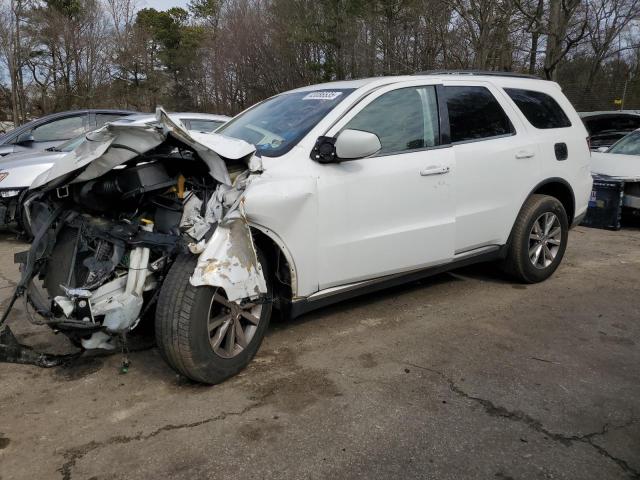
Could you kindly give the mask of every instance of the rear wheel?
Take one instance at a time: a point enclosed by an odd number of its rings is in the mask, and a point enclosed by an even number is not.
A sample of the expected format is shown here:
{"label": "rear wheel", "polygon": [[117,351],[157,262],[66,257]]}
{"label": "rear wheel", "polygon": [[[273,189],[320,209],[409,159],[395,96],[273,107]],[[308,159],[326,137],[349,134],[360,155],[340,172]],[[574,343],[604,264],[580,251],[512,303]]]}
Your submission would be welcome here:
{"label": "rear wheel", "polygon": [[559,265],[565,252],[568,236],[568,221],[566,212],[561,202],[550,196],[535,194],[530,197],[522,208],[513,228],[511,242],[505,263],[505,270],[519,280],[528,283],[534,283],[542,281],[551,276]]}
{"label": "rear wheel", "polygon": [[258,254],[268,285],[267,300],[260,302],[230,302],[222,289],[210,287],[193,287],[188,281],[195,268],[198,257],[191,255],[180,255],[172,266],[162,286],[156,310],[156,340],[162,356],[175,371],[193,380],[204,383],[216,384],[238,373],[249,363],[259,349],[271,316],[271,287],[266,263],[263,256]]}

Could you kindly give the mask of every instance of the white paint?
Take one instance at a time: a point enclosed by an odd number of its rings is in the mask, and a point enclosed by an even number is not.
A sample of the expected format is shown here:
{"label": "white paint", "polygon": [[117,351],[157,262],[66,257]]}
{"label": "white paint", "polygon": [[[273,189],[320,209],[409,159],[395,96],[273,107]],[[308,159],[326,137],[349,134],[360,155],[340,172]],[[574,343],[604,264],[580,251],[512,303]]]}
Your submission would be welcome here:
{"label": "white paint", "polygon": [[600,153],[594,152],[592,154],[591,169],[592,173],[614,177],[630,179],[640,179],[640,156],[636,155],[630,155],[607,153]]}
{"label": "white paint", "polygon": [[[277,158],[263,158],[265,172],[254,180],[244,193],[247,216],[250,224],[258,228],[283,249],[292,269],[294,298],[307,297],[321,290],[390,274],[407,272],[423,266],[447,263],[457,258],[455,253],[492,244],[501,245],[506,242],[519,211],[531,191],[543,181],[553,178],[565,180],[574,190],[577,217],[586,210],[592,183],[589,166],[591,157],[586,143],[587,133],[578,115],[555,83],[532,79],[486,76],[445,75],[431,76],[390,77],[327,84],[325,88],[357,88],[323,119],[289,152]],[[474,142],[442,148],[322,165],[309,158],[318,136],[335,136],[351,117],[383,92],[415,85],[439,84],[487,86],[498,100],[516,128],[516,136]],[[535,129],[501,88],[520,88],[541,91],[552,96],[568,115],[573,127],[545,130]],[[559,142],[568,144],[569,158],[563,162],[555,158],[554,145]],[[442,174],[421,176],[420,171],[436,168]],[[298,91],[314,91],[322,87],[312,86]]]}

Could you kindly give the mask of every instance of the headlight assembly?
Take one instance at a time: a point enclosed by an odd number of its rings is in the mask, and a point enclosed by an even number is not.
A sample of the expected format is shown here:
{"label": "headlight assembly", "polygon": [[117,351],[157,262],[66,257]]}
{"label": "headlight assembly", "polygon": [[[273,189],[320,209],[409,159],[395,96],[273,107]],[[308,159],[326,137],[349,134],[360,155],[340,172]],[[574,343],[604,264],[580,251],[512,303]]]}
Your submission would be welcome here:
{"label": "headlight assembly", "polygon": [[5,198],[9,198],[14,197],[19,195],[21,191],[19,190],[0,190],[0,197]]}

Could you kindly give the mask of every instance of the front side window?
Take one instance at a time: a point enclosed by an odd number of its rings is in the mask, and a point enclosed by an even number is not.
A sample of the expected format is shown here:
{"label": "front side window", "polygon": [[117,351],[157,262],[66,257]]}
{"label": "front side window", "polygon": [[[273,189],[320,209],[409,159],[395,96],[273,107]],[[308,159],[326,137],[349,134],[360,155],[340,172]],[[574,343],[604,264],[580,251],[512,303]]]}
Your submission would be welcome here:
{"label": "front side window", "polygon": [[438,112],[435,87],[430,86],[403,88],[386,93],[374,100],[355,116],[344,128],[365,131],[376,134],[380,140],[382,147],[378,155],[383,154],[397,153],[436,146],[439,142],[439,131]]}
{"label": "front side window", "polygon": [[240,115],[218,129],[216,132],[227,136],[241,139],[255,145],[259,154],[268,157],[276,157],[285,154],[294,146],[331,111],[351,93],[354,89],[332,89],[328,90],[305,91],[288,93],[276,96],[269,99]]}
{"label": "front side window", "polygon": [[505,91],[514,102],[526,118],[535,128],[542,129],[563,128],[572,126],[570,120],[557,102],[549,95],[541,92],[521,89],[505,88]]}
{"label": "front side window", "polygon": [[496,99],[487,88],[478,86],[448,86],[444,88],[446,95],[446,100],[448,111],[452,143],[466,141],[480,140],[495,137],[513,134],[514,130],[508,117]]}
{"label": "front side window", "polygon": [[632,132],[621,139],[610,148],[607,153],[621,154],[628,155],[640,155],[640,132]]}
{"label": "front side window", "polygon": [[52,121],[48,123],[35,128],[32,133],[35,142],[40,142],[57,141],[70,139],[75,137],[84,132],[84,116],[74,116]]}

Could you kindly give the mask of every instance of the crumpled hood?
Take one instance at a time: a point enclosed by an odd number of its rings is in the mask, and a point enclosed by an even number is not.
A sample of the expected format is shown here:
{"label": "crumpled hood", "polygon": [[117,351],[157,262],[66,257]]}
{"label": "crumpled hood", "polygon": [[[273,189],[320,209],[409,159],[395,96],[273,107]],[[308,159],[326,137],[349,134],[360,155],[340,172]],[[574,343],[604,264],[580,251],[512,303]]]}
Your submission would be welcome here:
{"label": "crumpled hood", "polygon": [[608,153],[593,152],[591,158],[591,169],[592,173],[613,177],[624,178],[640,178],[640,156]]}
{"label": "crumpled hood", "polygon": [[248,160],[250,170],[255,171],[261,170],[261,162],[254,154],[256,150],[254,146],[242,140],[227,137],[217,134],[205,134],[188,131],[183,125],[172,120],[164,109],[158,108],[156,112],[156,121],[144,124],[132,124],[125,121],[115,121],[107,124],[103,127],[86,135],[86,141],[82,143],[74,150],[64,155],[50,169],[37,176],[29,188],[33,189],[38,188],[67,174],[83,169],[81,173],[74,179],[72,183],[82,182],[96,178],[116,167],[159,146],[170,136],[187,145],[197,152],[207,165],[213,178],[224,184],[230,185],[231,181],[223,159],[240,160],[244,158]]}
{"label": "crumpled hood", "polygon": [[34,152],[14,154],[7,157],[0,158],[0,172],[7,172],[10,174],[0,182],[0,189],[19,188],[27,188],[38,175],[50,169],[55,162],[66,154],[61,152],[37,151],[39,152]]}

